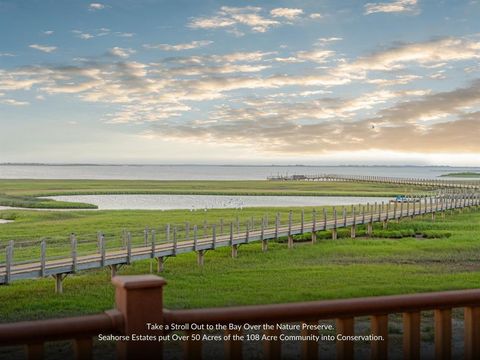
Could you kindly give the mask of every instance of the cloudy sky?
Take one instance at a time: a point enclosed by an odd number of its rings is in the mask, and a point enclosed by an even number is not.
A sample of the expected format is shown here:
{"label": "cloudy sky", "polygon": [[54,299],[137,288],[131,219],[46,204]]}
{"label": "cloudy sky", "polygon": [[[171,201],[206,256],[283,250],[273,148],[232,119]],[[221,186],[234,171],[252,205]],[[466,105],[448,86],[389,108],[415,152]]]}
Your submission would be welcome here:
{"label": "cloudy sky", "polygon": [[319,0],[263,1],[125,0],[95,2],[50,0],[0,0],[0,162],[197,163],[381,164],[386,163],[480,165],[480,1],[387,0],[378,2]]}

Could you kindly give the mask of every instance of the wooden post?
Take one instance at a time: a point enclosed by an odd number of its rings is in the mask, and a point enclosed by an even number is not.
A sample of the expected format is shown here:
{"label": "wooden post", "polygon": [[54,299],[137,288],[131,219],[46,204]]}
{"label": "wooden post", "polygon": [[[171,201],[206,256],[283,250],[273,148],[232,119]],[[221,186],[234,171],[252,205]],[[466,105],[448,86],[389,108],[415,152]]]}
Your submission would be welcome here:
{"label": "wooden post", "polygon": [[103,234],[100,234],[100,246],[101,262],[101,266],[104,267],[105,265],[106,252],[105,247],[105,238]]}
{"label": "wooden post", "polygon": [[434,311],[435,327],[435,360],[447,360],[451,359],[451,342],[452,328],[451,313],[451,309],[438,309]]}
{"label": "wooden post", "polygon": [[[282,343],[280,340],[270,340],[268,341],[264,341],[263,345],[264,351],[264,359],[272,360],[277,359],[281,359],[282,357],[281,351],[282,345],[281,347]],[[265,335],[270,336],[274,336],[278,339],[279,339],[282,330],[276,329],[273,330],[269,330],[265,331]]]}
{"label": "wooden post", "polygon": [[41,245],[41,277],[45,277],[46,275],[46,241],[44,240],[42,240]]}
{"label": "wooden post", "polygon": [[[121,312],[124,318],[124,326],[122,334],[131,336],[132,334],[143,335],[151,335],[151,332],[146,330],[146,323],[163,325],[163,299],[162,290],[167,281],[155,275],[138,275],[136,276],[118,276],[112,279],[112,282],[115,287],[115,300],[117,310]],[[155,354],[157,359],[163,359],[163,341],[126,341],[117,343],[118,356],[119,360],[136,359],[140,359],[145,358],[146,354],[151,355]],[[156,330],[155,335],[163,335],[163,330]]]}
{"label": "wooden post", "polygon": [[261,227],[261,237],[262,247],[262,251],[265,252],[268,250],[268,242],[265,238],[264,234],[265,230],[265,218],[262,218]]}
{"label": "wooden post", "polygon": [[480,358],[480,307],[465,307],[464,314],[464,324],[465,330],[464,334],[465,350],[465,360],[474,360]]}
{"label": "wooden post", "polygon": [[245,242],[247,243],[249,242],[250,228],[250,224],[247,220],[246,227],[245,238]]}
{"label": "wooden post", "polygon": [[420,359],[421,339],[420,324],[421,320],[421,316],[420,312],[407,312],[403,314],[403,350],[404,358],[407,359],[416,360]]}
{"label": "wooden post", "polygon": [[63,293],[63,280],[66,278],[67,274],[55,274],[51,276],[53,276],[55,280],[55,293],[59,294]]}
{"label": "wooden post", "polygon": [[234,336],[242,336],[242,330],[227,330],[224,335],[230,335],[230,340],[224,342],[225,354],[224,359],[229,360],[239,360],[243,359],[242,348],[243,342],[239,340],[234,340]]}
{"label": "wooden post", "polygon": [[[354,360],[354,341],[336,341],[336,358],[340,360]],[[354,318],[340,318],[336,320],[336,330],[337,334],[342,334],[348,336],[354,336]]]}
{"label": "wooden post", "polygon": [[5,279],[5,283],[8,284],[11,282],[11,271],[13,260],[13,251],[11,246],[10,245],[6,247],[6,256],[5,273],[6,271]]}
{"label": "wooden post", "polygon": [[275,240],[278,240],[278,236],[279,224],[279,213],[276,214],[275,223]]}
{"label": "wooden post", "polygon": [[155,258],[157,259],[157,272],[159,273],[164,271],[164,257],[159,257]]}
{"label": "wooden post", "polygon": [[[302,341],[302,360],[311,360],[318,359],[318,342],[311,340]],[[301,335],[307,337],[313,335],[318,335],[318,330],[312,330],[307,328],[302,330]],[[317,326],[319,321],[306,321],[305,324]]]}
{"label": "wooden post", "polygon": [[373,224],[374,223],[370,222],[368,223],[367,224],[367,235],[371,237],[373,233]]}
{"label": "wooden post", "polygon": [[178,247],[177,238],[177,228],[178,227],[174,226],[173,231],[173,256],[176,256],[177,254],[177,245]]}
{"label": "wooden post", "polygon": [[131,234],[130,232],[127,232],[127,264],[130,264],[131,262],[131,251],[132,247]]}
{"label": "wooden post", "polygon": [[313,209],[312,216],[312,224],[311,239],[312,245],[314,242],[315,244],[317,239],[316,234],[316,211],[317,210]]}
{"label": "wooden post", "polygon": [[151,257],[152,259],[155,258],[156,248],[156,233],[154,229],[152,229],[151,232]]}
{"label": "wooden post", "polygon": [[77,269],[77,242],[76,235],[73,233],[71,233],[70,238],[71,243],[71,247],[72,267],[72,273],[76,273]]}
{"label": "wooden post", "polygon": [[347,220],[346,209],[347,208],[343,207],[343,227],[346,227]]}
{"label": "wooden post", "polygon": [[327,212],[325,208],[323,208],[323,230],[326,230],[327,226]]}
{"label": "wooden post", "polygon": [[148,244],[148,235],[149,231],[148,227],[145,227],[144,232],[144,246],[146,247]]}
{"label": "wooden post", "polygon": [[289,249],[293,247],[293,237],[291,232],[292,230],[292,210],[289,211],[288,226],[288,247]]}
{"label": "wooden post", "polygon": [[216,250],[216,224],[212,224],[212,249]]}
{"label": "wooden post", "polygon": [[165,229],[165,233],[166,243],[168,244],[170,241],[170,232],[171,228],[170,224],[167,224]]}
{"label": "wooden post", "polygon": [[302,209],[301,212],[301,232],[303,235],[304,231],[304,209]]}
{"label": "wooden post", "polygon": [[381,336],[383,337],[383,341],[371,341],[371,357],[376,360],[387,359],[388,355],[388,315],[376,315],[372,316],[371,323],[371,329],[372,335]]}
{"label": "wooden post", "polygon": [[233,223],[231,223],[230,226],[230,238],[231,252],[231,256],[232,258],[236,258],[238,254],[238,244],[234,244],[233,233],[234,229],[233,228]]}
{"label": "wooden post", "polygon": [[334,226],[332,230],[332,240],[336,240],[338,236],[337,231],[337,211],[335,207],[334,206],[333,210]]}
{"label": "wooden post", "polygon": [[109,266],[111,274],[111,278],[114,278],[112,277],[116,276],[118,268],[117,264],[113,264]]}
{"label": "wooden post", "polygon": [[9,246],[11,247],[12,256],[12,260],[14,256],[14,244],[15,244],[14,240],[10,240],[9,242]]}
{"label": "wooden post", "polygon": [[126,229],[122,229],[122,248],[125,250],[127,246],[127,231]]}
{"label": "wooden post", "polygon": [[197,253],[197,264],[202,267],[203,267],[204,263],[204,255],[205,251],[203,250],[199,250]]}
{"label": "wooden post", "polygon": [[194,225],[194,229],[193,242],[193,247],[194,251],[197,251],[198,247],[198,243],[197,234],[198,229],[197,225]]}
{"label": "wooden post", "polygon": [[355,238],[356,236],[356,216],[355,207],[353,207],[352,210],[353,224],[351,228],[351,238]]}

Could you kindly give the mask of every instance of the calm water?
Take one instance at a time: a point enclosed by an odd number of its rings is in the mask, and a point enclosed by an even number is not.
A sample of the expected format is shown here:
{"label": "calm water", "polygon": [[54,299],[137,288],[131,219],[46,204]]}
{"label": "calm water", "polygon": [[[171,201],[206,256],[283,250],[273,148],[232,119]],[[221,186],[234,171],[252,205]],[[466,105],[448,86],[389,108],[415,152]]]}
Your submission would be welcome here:
{"label": "calm water", "polygon": [[289,207],[339,205],[362,204],[378,202],[387,202],[392,198],[366,197],[317,196],[232,196],[210,195],[79,195],[77,196],[59,196],[47,197],[53,199],[63,201],[88,203],[97,205],[102,210],[138,209],[149,210],[164,210],[181,209],[201,210],[218,208],[269,207]]}
{"label": "calm water", "polygon": [[305,174],[310,175],[327,173],[332,174],[361,175],[427,178],[435,178],[442,174],[453,172],[474,171],[480,171],[480,168],[392,166],[230,166],[208,165],[135,165],[107,166],[109,165],[87,166],[70,165],[66,166],[32,165],[0,165],[0,178],[9,179],[113,179],[136,180],[264,180],[267,176],[278,175]]}

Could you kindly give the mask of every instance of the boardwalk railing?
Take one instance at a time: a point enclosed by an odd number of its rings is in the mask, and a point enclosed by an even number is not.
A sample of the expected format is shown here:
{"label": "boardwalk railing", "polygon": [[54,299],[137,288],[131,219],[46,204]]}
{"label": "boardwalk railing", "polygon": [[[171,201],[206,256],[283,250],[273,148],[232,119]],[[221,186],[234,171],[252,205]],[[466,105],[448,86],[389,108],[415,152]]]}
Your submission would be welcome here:
{"label": "boardwalk railing", "polygon": [[127,233],[124,245],[107,249],[104,236],[99,234],[97,251],[90,250],[79,256],[76,238],[72,234],[71,243],[71,250],[68,255],[51,259],[46,256],[47,245],[45,241],[41,242],[39,251],[40,259],[14,262],[14,244],[7,245],[6,250],[5,263],[0,264],[0,283],[7,284],[14,280],[52,276],[56,279],[56,292],[62,292],[62,281],[67,274],[89,269],[111,267],[113,277],[119,267],[139,260],[152,259],[157,260],[157,271],[162,272],[165,258],[188,252],[197,252],[198,265],[203,265],[205,252],[221,247],[231,247],[232,257],[236,257],[240,245],[255,242],[261,242],[263,251],[268,250],[268,241],[288,237],[288,247],[293,247],[294,235],[311,234],[312,243],[316,242],[317,231],[331,230],[333,240],[337,239],[337,231],[341,228],[351,228],[351,236],[355,238],[357,226],[365,224],[367,235],[372,236],[373,224],[380,222],[386,227],[388,221],[428,214],[434,219],[437,213],[445,214],[448,210],[480,206],[480,194],[475,192],[464,192],[459,194],[449,194],[441,196],[417,198],[415,201],[374,204],[365,206],[351,207],[349,212],[345,206],[339,212],[335,207],[332,214],[328,216],[325,209],[320,214],[313,210],[310,220],[306,220],[305,214],[302,210],[299,222],[293,222],[292,212],[281,223],[280,214],[268,226],[268,220],[264,218],[256,222],[252,219],[241,230],[239,223],[221,224],[214,224],[200,232],[198,226],[184,228],[180,239],[177,227],[166,226],[166,242],[158,243],[155,232],[145,232],[145,238],[142,243],[132,247],[131,234]]}
{"label": "boardwalk railing", "polygon": [[[322,335],[333,335],[336,346],[337,359],[354,359],[356,352],[356,341],[368,339],[372,359],[386,359],[393,346],[389,344],[389,314],[403,314],[403,359],[419,359],[421,352],[421,323],[433,321],[429,317],[422,318],[422,312],[433,310],[434,352],[435,359],[450,359],[452,351],[452,308],[463,308],[464,340],[464,356],[466,360],[480,359],[480,290],[467,290],[425,293],[409,295],[386,296],[267,305],[181,310],[170,310],[163,308],[163,288],[166,282],[162,278],[152,275],[137,276],[116,276],[112,281],[116,288],[116,309],[98,315],[61,319],[23,322],[0,325],[0,346],[26,345],[28,359],[41,359],[45,353],[44,342],[74,339],[75,359],[92,359],[92,337],[101,340],[99,334],[117,336],[117,355],[119,359],[164,358],[164,346],[168,342],[176,341],[184,344],[185,359],[201,359],[203,354],[208,353],[208,341],[203,341],[203,335],[226,335],[213,338],[225,344],[224,357],[228,359],[242,359],[245,352],[243,345],[246,340],[263,342],[265,359],[282,359],[282,342],[288,334],[301,341],[303,359],[317,359],[322,357],[321,346],[325,339]],[[370,333],[355,333],[355,318],[370,316]],[[336,325],[329,331],[324,331],[325,320],[335,320]],[[292,324],[286,332],[283,324]],[[155,324],[154,328],[148,329],[147,324]]]}
{"label": "boardwalk railing", "polygon": [[271,176],[267,178],[267,180],[274,181],[328,181],[341,182],[345,181],[352,182],[369,182],[384,183],[400,185],[405,185],[422,186],[440,188],[474,189],[480,189],[480,181],[457,180],[457,181],[438,179],[405,178],[393,177],[370,176],[356,175],[323,174],[322,174],[316,175],[301,175]]}

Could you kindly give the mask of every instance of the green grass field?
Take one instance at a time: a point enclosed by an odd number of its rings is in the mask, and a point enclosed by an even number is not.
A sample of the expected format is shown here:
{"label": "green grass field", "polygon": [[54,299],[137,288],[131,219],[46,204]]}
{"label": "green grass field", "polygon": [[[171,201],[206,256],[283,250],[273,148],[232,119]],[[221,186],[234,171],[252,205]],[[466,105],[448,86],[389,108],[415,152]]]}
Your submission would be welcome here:
{"label": "green grass field", "polygon": [[0,180],[0,206],[36,207],[43,208],[47,207],[56,208],[91,208],[91,205],[86,205],[56,202],[34,199],[41,196],[91,194],[192,194],[215,195],[281,195],[286,196],[290,195],[319,196],[394,196],[400,194],[425,193],[432,190],[428,188],[385,184],[342,182],[302,182],[252,181],[152,181],[108,180]]}
{"label": "green grass field", "polygon": [[[428,219],[404,220],[398,224],[390,223],[387,231],[376,227],[373,233],[383,237],[348,239],[345,232],[335,241],[320,235],[318,243],[296,242],[294,249],[288,249],[285,243],[271,243],[267,253],[262,253],[259,244],[241,245],[238,258],[232,259],[227,248],[210,251],[206,255],[204,268],[198,268],[194,254],[179,255],[166,261],[163,275],[168,281],[165,293],[166,306],[172,308],[187,308],[287,302],[446,290],[478,287],[480,279],[480,212],[466,211],[461,214],[448,215],[444,221],[439,217],[435,223]],[[43,279],[19,281],[0,287],[1,306],[0,318],[3,322],[26,319],[33,319],[94,313],[113,307],[114,292],[106,269],[68,276],[64,282],[64,294],[55,295],[53,279]],[[49,228],[53,231],[69,230],[72,222],[96,222],[113,221],[108,212],[41,213],[25,212],[25,225],[30,222],[33,229]],[[149,273],[153,264],[149,261],[142,261],[123,268],[119,274],[140,274]],[[128,216],[126,212],[116,220],[123,225]],[[170,217],[169,212],[154,212],[159,216]],[[14,225],[9,224],[0,226],[2,232]],[[411,237],[416,233],[425,234],[423,238]],[[172,217],[183,215],[172,212]]]}

